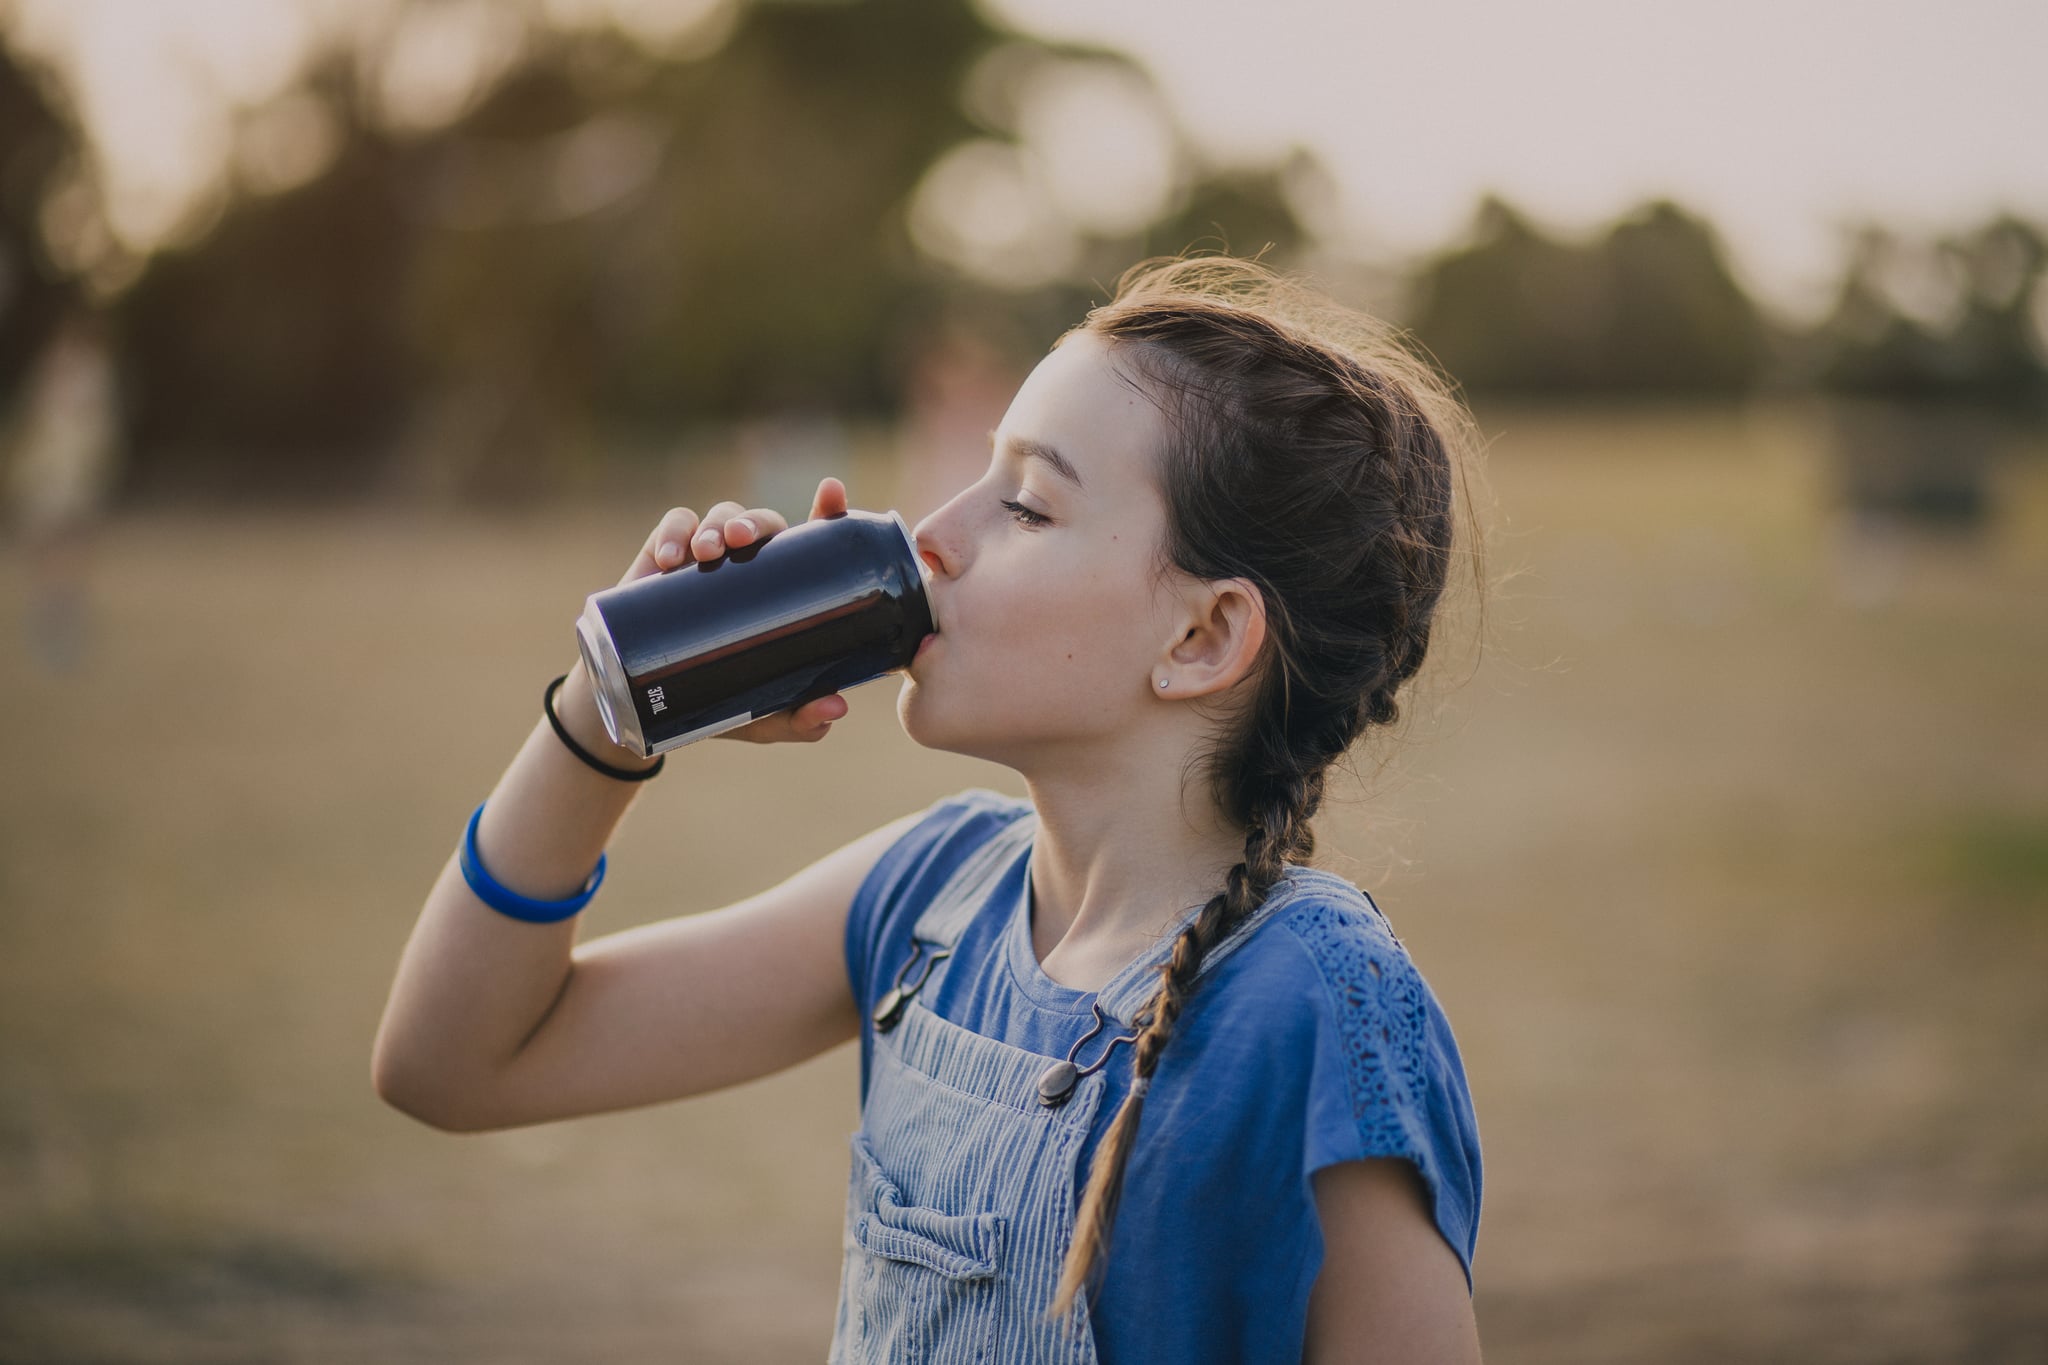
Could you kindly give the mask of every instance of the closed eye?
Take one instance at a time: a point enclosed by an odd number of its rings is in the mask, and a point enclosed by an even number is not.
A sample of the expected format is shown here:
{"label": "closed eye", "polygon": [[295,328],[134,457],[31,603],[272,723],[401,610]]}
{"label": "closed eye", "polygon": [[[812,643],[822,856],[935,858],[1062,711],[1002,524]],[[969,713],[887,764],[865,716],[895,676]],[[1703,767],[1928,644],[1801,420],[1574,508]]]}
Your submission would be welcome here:
{"label": "closed eye", "polygon": [[1049,524],[1051,519],[1013,500],[999,499],[1000,504],[1010,510],[1015,518],[1025,526],[1034,528]]}

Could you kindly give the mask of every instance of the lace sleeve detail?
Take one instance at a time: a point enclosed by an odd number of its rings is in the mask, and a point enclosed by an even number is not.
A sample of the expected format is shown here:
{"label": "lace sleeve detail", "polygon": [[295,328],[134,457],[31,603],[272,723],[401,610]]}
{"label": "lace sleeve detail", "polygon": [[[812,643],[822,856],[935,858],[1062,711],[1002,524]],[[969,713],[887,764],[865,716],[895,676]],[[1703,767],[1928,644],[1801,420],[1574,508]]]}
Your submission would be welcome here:
{"label": "lace sleeve detail", "polygon": [[1336,1076],[1329,1075],[1324,1121],[1313,1128],[1305,1156],[1309,1171],[1340,1160],[1385,1157],[1407,1159],[1422,1177],[1436,1225],[1464,1263],[1469,1282],[1477,1228],[1482,1179],[1476,1120],[1456,1041],[1428,985],[1379,911],[1361,896],[1358,906],[1318,897],[1286,912],[1287,923],[1317,965],[1329,1011],[1320,1047],[1328,1059],[1323,1074],[1341,1070],[1349,1112],[1338,1102]]}
{"label": "lace sleeve detail", "polygon": [[1368,912],[1319,903],[1290,915],[1290,920],[1321,968],[1344,1049],[1354,1119],[1367,1156],[1405,1156],[1421,1165],[1428,1160],[1427,1144],[1416,1141],[1428,1079],[1425,1062],[1427,1014],[1425,986],[1384,922]]}

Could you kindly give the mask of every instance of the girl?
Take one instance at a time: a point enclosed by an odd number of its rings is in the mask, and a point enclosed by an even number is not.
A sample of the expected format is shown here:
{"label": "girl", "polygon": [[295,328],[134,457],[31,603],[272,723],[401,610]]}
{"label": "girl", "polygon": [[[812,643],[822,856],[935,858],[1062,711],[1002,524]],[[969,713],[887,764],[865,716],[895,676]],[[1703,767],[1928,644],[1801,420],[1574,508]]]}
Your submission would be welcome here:
{"label": "girl", "polygon": [[[1031,372],[995,430],[989,470],[915,528],[939,627],[908,666],[897,715],[913,741],[1015,768],[1030,800],[973,788],[881,827],[744,902],[575,945],[575,915],[601,880],[603,847],[653,764],[609,743],[579,662],[442,871],[404,953],[374,1049],[374,1084],[386,1102],[456,1132],[509,1127],[686,1097],[770,1073],[859,1036],[863,1119],[854,1135],[834,1361],[1477,1361],[1469,1282],[1482,1186],[1475,1122],[1457,1047],[1434,997],[1370,897],[1309,861],[1327,772],[1369,728],[1396,721],[1400,689],[1421,665],[1452,558],[1454,489],[1478,448],[1460,404],[1383,330],[1251,262],[1216,257],[1143,262]],[[665,571],[787,529],[776,512],[726,503],[664,515],[624,578]],[[820,740],[847,705],[834,695],[728,733],[757,742]],[[824,479],[811,517],[843,514],[844,486]]]}

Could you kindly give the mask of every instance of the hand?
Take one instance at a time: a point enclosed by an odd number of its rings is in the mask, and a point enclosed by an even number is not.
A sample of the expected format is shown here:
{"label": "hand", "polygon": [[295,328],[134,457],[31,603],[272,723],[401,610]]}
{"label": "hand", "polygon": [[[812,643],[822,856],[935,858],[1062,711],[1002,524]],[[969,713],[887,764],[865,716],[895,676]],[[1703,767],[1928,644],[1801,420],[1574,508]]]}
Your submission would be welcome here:
{"label": "hand", "polygon": [[[771,509],[745,509],[733,501],[718,503],[701,517],[687,507],[673,508],[663,516],[620,581],[620,585],[688,564],[716,559],[729,547],[738,548],[760,542],[789,527],[781,514]],[[814,699],[795,709],[775,713],[714,736],[757,743],[815,742],[828,734],[830,723],[848,713],[848,703],[837,693]],[[820,481],[809,520],[842,517],[849,507],[843,482],[828,476]]]}

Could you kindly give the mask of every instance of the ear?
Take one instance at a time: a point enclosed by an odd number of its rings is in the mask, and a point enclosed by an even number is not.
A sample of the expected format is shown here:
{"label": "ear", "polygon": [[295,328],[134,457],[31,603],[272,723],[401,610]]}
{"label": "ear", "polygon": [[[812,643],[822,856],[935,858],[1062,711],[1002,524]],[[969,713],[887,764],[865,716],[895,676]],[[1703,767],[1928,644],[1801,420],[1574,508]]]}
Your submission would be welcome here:
{"label": "ear", "polygon": [[[1250,581],[1242,578],[1191,583],[1181,593],[1183,610],[1176,615],[1176,632],[1163,649],[1149,684],[1156,696],[1179,700],[1226,691],[1252,672],[1266,637],[1267,621],[1263,597]],[[1158,684],[1162,678],[1169,684],[1162,688]]]}

